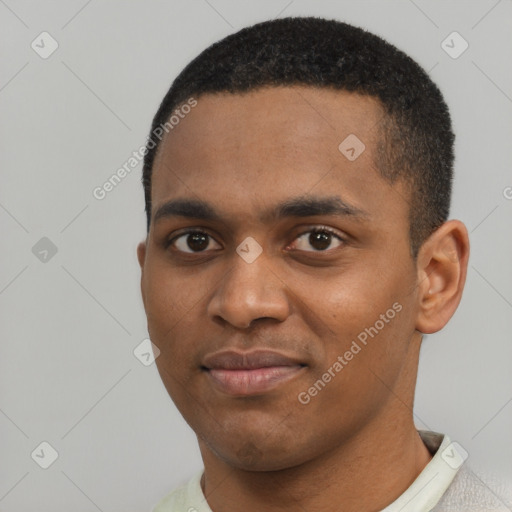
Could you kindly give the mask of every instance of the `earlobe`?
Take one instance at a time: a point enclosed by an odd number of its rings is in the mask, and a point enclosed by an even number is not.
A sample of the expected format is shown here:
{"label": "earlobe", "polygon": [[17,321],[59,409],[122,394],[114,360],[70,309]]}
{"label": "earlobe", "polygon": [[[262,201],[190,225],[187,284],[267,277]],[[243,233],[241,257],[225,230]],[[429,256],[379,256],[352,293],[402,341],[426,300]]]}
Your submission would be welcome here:
{"label": "earlobe", "polygon": [[469,254],[469,240],[467,230],[463,223],[457,220],[446,221],[425,241],[420,250],[417,259],[418,281],[418,312],[416,329],[425,334],[430,334],[438,331],[443,328],[456,311],[461,299],[466,277]]}

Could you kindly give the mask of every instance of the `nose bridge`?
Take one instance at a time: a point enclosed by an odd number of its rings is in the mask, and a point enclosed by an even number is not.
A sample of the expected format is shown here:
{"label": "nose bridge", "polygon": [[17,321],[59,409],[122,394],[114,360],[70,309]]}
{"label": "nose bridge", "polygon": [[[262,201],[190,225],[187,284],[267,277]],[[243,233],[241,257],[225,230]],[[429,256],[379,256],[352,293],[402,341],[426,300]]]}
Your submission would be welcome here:
{"label": "nose bridge", "polygon": [[219,317],[240,328],[247,328],[253,320],[260,318],[273,318],[283,321],[289,313],[289,305],[284,285],[277,276],[266,254],[257,251],[249,240],[248,245],[240,244],[230,261],[230,267],[219,283],[209,303],[208,312],[210,318]]}

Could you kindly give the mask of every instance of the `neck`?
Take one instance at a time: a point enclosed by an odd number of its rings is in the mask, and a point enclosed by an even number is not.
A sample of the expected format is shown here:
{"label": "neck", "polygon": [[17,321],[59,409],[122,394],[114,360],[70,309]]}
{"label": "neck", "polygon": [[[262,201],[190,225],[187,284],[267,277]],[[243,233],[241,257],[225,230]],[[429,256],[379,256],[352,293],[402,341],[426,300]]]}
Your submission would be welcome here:
{"label": "neck", "polygon": [[421,440],[412,421],[399,424],[392,420],[393,412],[388,409],[391,417],[384,424],[379,420],[379,426],[369,425],[346,444],[307,463],[296,467],[267,472],[242,470],[228,465],[219,459],[200,442],[205,468],[204,478],[202,482],[203,491],[213,512],[227,512],[235,509],[250,512],[259,512],[263,510],[270,512],[294,509],[329,512],[339,511],[342,503],[344,512],[359,512],[363,510],[382,510],[400,496],[408,488],[431,459],[431,455]]}

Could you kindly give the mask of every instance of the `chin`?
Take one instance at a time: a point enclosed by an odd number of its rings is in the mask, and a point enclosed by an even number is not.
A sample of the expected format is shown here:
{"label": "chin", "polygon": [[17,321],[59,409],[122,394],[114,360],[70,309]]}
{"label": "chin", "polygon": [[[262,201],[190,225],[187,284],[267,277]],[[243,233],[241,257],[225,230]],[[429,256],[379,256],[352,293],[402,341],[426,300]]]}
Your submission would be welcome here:
{"label": "chin", "polygon": [[223,458],[224,462],[230,466],[244,471],[261,472],[266,472],[286,470],[298,465],[302,462],[291,459],[290,456],[276,457],[273,452],[262,453],[256,446],[247,445],[237,452],[228,456]]}
{"label": "chin", "polygon": [[254,471],[259,472],[284,470],[299,465],[307,460],[307,454],[293,440],[293,436],[288,435],[285,443],[280,439],[269,439],[269,429],[259,435],[251,434],[241,438],[232,434],[222,439],[212,439],[211,434],[204,440],[210,451],[229,466],[246,471]]}

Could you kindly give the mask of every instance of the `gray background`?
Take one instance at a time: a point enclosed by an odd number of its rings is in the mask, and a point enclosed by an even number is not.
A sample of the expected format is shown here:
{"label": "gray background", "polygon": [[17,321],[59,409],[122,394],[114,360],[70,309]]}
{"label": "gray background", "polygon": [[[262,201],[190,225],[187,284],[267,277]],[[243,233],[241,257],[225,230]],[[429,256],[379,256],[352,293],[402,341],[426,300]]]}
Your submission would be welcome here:
{"label": "gray background", "polygon": [[[465,221],[473,244],[467,283],[461,306],[448,326],[440,333],[424,338],[414,414],[418,427],[447,433],[465,448],[483,481],[488,470],[512,479],[512,427],[512,271],[511,267],[512,159],[512,4],[511,0],[453,1],[238,1],[230,0],[154,1],[42,1],[0,0],[0,136],[1,152],[0,225],[3,247],[0,271],[0,511],[148,511],[161,497],[202,467],[194,435],[174,407],[160,381],[155,365],[144,366],[132,352],[147,336],[146,321],[140,297],[136,244],[146,235],[140,164],[102,201],[93,198],[92,189],[102,185],[145,141],[153,114],[174,77],[186,63],[210,43],[249,24],[278,16],[313,14],[348,21],[381,35],[413,56],[439,84],[450,107],[457,136],[456,180],[451,217]],[[440,43],[455,30],[469,43],[469,48],[455,60],[444,51]],[[60,44],[50,58],[42,59],[30,45],[45,30]],[[58,452],[58,459],[44,471],[30,455],[45,440]],[[44,261],[38,241],[47,236],[58,250]]]}

